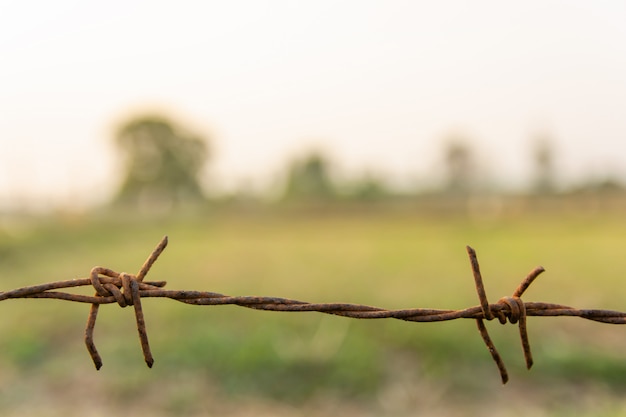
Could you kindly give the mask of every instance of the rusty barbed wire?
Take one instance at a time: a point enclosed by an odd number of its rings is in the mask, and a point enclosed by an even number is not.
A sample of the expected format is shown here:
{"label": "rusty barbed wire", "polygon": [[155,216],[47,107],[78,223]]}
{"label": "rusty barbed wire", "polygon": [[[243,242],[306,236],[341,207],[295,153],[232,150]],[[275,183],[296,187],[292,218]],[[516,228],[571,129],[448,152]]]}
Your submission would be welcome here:
{"label": "rusty barbed wire", "polygon": [[[278,297],[230,296],[212,292],[177,290],[165,290],[166,281],[144,281],[145,277],[168,243],[166,235],[152,252],[137,274],[121,273],[102,267],[93,267],[88,278],[59,281],[0,292],[0,301],[22,298],[46,298],[91,304],[85,332],[85,344],[97,370],[101,368],[102,361],[94,342],[94,331],[100,304],[116,303],[121,307],[133,306],[142,351],[148,367],[152,367],[154,361],[149,344],[141,301],[145,297],[169,298],[183,303],[195,305],[235,305],[252,309],[287,312],[317,312],[358,319],[383,319],[388,318],[416,322],[436,322],[460,319],[475,319],[480,334],[498,368],[503,385],[508,381],[508,373],[504,363],[489,334],[484,322],[497,318],[500,323],[518,324],[523,353],[528,370],[532,367],[533,361],[527,332],[526,319],[530,316],[573,316],[604,323],[617,324],[626,324],[626,312],[595,309],[579,309],[554,303],[526,302],[520,298],[537,277],[545,270],[542,266],[532,270],[510,296],[504,297],[494,304],[488,301],[476,253],[471,247],[466,246],[480,305],[461,310],[450,310],[422,308],[391,310],[365,305],[341,303],[313,303]],[[96,291],[94,296],[63,292],[57,290],[91,285]]]}

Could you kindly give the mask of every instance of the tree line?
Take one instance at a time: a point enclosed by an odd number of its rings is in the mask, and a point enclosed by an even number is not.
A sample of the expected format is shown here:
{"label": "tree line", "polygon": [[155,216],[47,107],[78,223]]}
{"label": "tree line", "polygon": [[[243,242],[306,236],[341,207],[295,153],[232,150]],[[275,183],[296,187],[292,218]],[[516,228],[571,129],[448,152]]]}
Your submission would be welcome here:
{"label": "tree line", "polygon": [[[169,207],[206,202],[208,193],[203,188],[201,174],[205,165],[211,161],[210,140],[161,115],[146,115],[134,118],[121,125],[116,134],[115,143],[122,157],[124,173],[123,180],[113,202],[119,206],[132,206]],[[328,202],[341,200],[366,201],[381,201],[403,198],[413,198],[426,195],[447,198],[496,192],[481,175],[479,161],[471,141],[461,136],[455,136],[442,141],[440,170],[442,174],[441,182],[435,187],[398,191],[383,178],[372,174],[365,174],[358,178],[341,181],[335,176],[335,168],[329,157],[321,151],[310,151],[288,162],[283,188],[276,200],[280,202]],[[549,137],[541,137],[535,140],[533,150],[529,153],[533,166],[533,179],[525,193],[536,195],[551,195],[564,192],[558,188],[557,174],[555,165],[557,154]],[[600,182],[591,182],[568,192],[622,191],[621,184],[617,180],[608,179]]]}

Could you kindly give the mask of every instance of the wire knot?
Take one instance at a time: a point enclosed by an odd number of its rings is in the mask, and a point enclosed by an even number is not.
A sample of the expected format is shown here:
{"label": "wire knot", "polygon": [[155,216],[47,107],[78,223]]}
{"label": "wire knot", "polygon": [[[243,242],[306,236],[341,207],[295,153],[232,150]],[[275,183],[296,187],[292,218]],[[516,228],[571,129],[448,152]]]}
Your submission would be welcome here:
{"label": "wire knot", "polygon": [[497,304],[500,308],[495,315],[497,317],[501,324],[506,324],[507,320],[513,325],[526,319],[526,310],[524,302],[517,296],[508,296],[500,299]]}
{"label": "wire knot", "polygon": [[129,306],[134,305],[134,294],[133,287],[139,288],[137,276],[124,272],[118,273],[109,269],[100,267],[96,267],[91,270],[90,277],[93,286],[96,291],[97,296],[104,297],[113,296],[118,305],[123,308]]}
{"label": "wire knot", "polygon": [[[154,360],[150,350],[141,302],[140,287],[147,291],[157,289],[165,284],[164,282],[158,283],[142,283],[144,278],[155,261],[165,248],[168,242],[167,237],[164,237],[145,262],[137,275],[124,272],[119,273],[110,269],[101,267],[94,267],[90,273],[90,281],[96,292],[96,297],[113,297],[120,307],[134,306],[135,315],[139,337],[145,361],[148,367],[152,367]],[[100,303],[93,303],[88,318],[85,334],[85,343],[97,370],[101,368],[102,361],[93,341],[93,334]]]}
{"label": "wire knot", "polygon": [[519,332],[527,368],[531,369],[533,362],[527,331],[526,322],[526,308],[524,303],[521,299],[522,295],[530,285],[544,270],[542,267],[538,267],[529,273],[518,287],[517,287],[512,296],[502,298],[493,306],[489,304],[484,286],[476,253],[471,247],[467,246],[468,253],[482,312],[482,316],[476,318],[478,329],[500,372],[503,384],[508,381],[508,374],[503,361],[488,333],[484,320],[491,320],[497,317],[501,324],[506,324],[507,320],[512,324],[519,323]]}

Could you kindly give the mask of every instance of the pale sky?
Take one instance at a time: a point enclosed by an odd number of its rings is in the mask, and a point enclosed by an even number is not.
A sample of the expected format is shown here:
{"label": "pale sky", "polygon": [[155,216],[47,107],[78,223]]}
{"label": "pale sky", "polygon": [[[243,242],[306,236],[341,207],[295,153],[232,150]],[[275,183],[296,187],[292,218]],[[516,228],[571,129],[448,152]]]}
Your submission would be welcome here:
{"label": "pale sky", "polygon": [[0,208],[23,203],[57,205],[77,198],[81,205],[109,198],[117,185],[119,164],[111,141],[116,124],[137,112],[159,110],[210,138],[214,156],[207,175],[222,188],[271,185],[284,171],[285,160],[309,148],[325,149],[346,176],[365,171],[379,172],[399,183],[427,183],[439,166],[442,138],[458,130],[472,139],[485,167],[500,185],[520,186],[530,181],[532,136],[542,132],[553,138],[561,180],[572,183],[587,176],[626,175],[626,2],[562,0],[499,1],[369,1],[365,0],[267,1],[71,1],[0,0]]}

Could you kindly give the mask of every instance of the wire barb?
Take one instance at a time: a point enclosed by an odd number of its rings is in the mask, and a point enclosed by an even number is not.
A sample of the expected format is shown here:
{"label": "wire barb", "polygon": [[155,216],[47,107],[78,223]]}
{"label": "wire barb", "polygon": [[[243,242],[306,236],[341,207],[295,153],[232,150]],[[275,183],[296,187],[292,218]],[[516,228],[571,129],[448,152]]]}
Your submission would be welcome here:
{"label": "wire barb", "polygon": [[[137,275],[132,275],[124,272],[118,273],[107,268],[95,267],[91,270],[90,279],[92,285],[96,291],[95,297],[105,298],[112,296],[120,307],[134,306],[136,322],[141,346],[145,361],[148,367],[153,367],[154,360],[150,349],[141,301],[140,284],[147,273],[167,245],[169,239],[165,235],[150,255],[141,268]],[[93,340],[93,334],[100,303],[93,302],[88,318],[85,334],[85,344],[97,370],[101,368],[103,363]],[[162,287],[166,283],[158,285],[154,288]],[[108,280],[100,275],[114,279]]]}
{"label": "wire barb", "polygon": [[527,369],[531,368],[533,364],[532,354],[527,332],[526,319],[527,315],[526,306],[520,297],[534,280],[544,271],[543,267],[538,267],[531,271],[514,292],[512,297],[502,297],[496,304],[500,307],[495,316],[487,299],[476,253],[471,247],[467,246],[467,249],[483,314],[483,318],[477,318],[478,329],[500,372],[502,383],[506,384],[508,380],[508,373],[501,357],[492,341],[484,324],[483,319],[491,320],[497,317],[501,324],[506,324],[507,320],[512,324],[519,323],[519,329],[523,352]]}
{"label": "wire barb", "polygon": [[[146,364],[151,368],[154,360],[150,349],[141,299],[146,297],[171,299],[188,304],[209,306],[222,305],[234,305],[259,310],[290,312],[312,311],[351,318],[366,319],[381,319],[390,318],[414,322],[436,322],[460,319],[472,319],[476,321],[479,332],[499,371],[503,385],[508,381],[508,373],[503,361],[490,336],[484,321],[497,318],[500,323],[518,324],[523,353],[528,370],[532,367],[533,362],[527,329],[527,316],[572,316],[604,323],[617,324],[626,324],[626,312],[594,309],[578,309],[553,303],[525,302],[521,299],[522,295],[544,270],[542,266],[532,270],[510,296],[501,298],[497,303],[492,304],[488,301],[476,253],[470,246],[466,247],[480,304],[463,310],[447,310],[420,308],[397,310],[387,310],[382,308],[364,305],[340,303],[311,303],[279,297],[230,296],[212,292],[175,290],[165,290],[166,281],[144,281],[145,277],[167,245],[168,240],[166,235],[152,252],[136,275],[121,273],[102,267],[93,267],[88,278],[59,281],[0,292],[0,301],[21,298],[46,298],[91,304],[85,331],[85,344],[97,370],[102,367],[102,361],[94,342],[94,330],[100,305],[116,303],[121,307],[133,306],[141,346]],[[93,296],[63,292],[57,290],[91,285],[96,290]]]}

